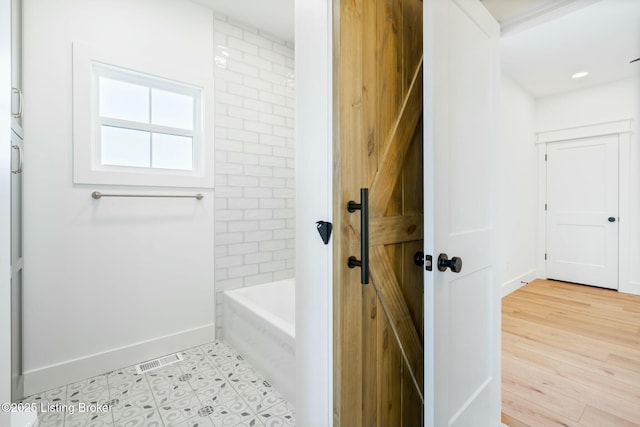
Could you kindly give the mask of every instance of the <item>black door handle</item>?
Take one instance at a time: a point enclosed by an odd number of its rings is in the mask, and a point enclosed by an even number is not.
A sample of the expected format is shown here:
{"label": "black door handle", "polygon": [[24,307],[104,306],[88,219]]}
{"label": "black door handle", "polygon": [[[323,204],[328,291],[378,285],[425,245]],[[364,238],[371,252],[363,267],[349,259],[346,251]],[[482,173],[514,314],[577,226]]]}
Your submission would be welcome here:
{"label": "black door handle", "polygon": [[612,223],[616,221],[616,218],[614,217],[610,217],[609,216],[608,221]]}
{"label": "black door handle", "polygon": [[450,260],[447,255],[448,254],[441,253],[438,258],[437,266],[439,271],[444,272],[448,268],[450,268],[452,272],[457,273],[461,272],[462,266],[462,259],[458,257],[452,257]]}
{"label": "black door handle", "polygon": [[354,201],[349,201],[347,207],[348,212],[352,213],[357,210],[361,210],[361,219],[360,223],[361,227],[361,259],[359,260],[354,256],[350,256],[347,263],[349,268],[361,267],[361,284],[369,284],[369,220],[368,197],[368,188],[361,188],[360,193],[361,203],[357,203]]}

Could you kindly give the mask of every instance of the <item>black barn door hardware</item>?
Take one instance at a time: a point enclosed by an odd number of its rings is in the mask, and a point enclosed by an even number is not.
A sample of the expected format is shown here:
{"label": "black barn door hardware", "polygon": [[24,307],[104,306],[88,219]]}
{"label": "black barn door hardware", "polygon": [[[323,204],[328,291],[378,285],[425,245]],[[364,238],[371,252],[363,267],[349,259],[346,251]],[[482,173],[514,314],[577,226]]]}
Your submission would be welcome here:
{"label": "black barn door hardware", "polygon": [[447,254],[441,253],[438,258],[437,262],[438,270],[442,272],[446,271],[447,268],[450,268],[452,272],[457,273],[461,272],[462,266],[462,259],[458,257],[453,257],[449,260]]}
{"label": "black barn door hardware", "polygon": [[432,271],[432,256],[430,255],[426,255],[426,258],[422,251],[419,251],[414,254],[414,263],[418,266],[425,266],[426,271]]}
{"label": "black barn door hardware", "polygon": [[361,259],[359,260],[354,256],[350,256],[348,260],[348,267],[350,268],[361,267],[361,284],[369,284],[369,228],[368,189],[366,188],[360,188],[360,202],[359,204],[354,201],[348,201],[347,209],[351,214],[358,210],[361,210],[361,219],[360,223],[361,233],[360,247],[361,251]]}
{"label": "black barn door hardware", "polygon": [[320,235],[325,245],[329,242],[332,230],[332,224],[331,222],[323,221],[317,221],[316,223],[318,232]]}

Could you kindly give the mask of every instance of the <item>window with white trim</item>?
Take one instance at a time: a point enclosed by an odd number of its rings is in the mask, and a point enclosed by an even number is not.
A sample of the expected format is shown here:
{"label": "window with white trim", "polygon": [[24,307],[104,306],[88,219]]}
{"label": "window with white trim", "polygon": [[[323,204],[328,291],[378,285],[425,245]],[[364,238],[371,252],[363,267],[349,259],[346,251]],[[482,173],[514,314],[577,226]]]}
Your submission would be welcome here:
{"label": "window with white trim", "polygon": [[162,57],[128,53],[119,48],[87,45],[73,42],[73,183],[81,184],[120,185],[195,188],[214,188],[213,111],[213,74],[206,69],[195,69]]}
{"label": "window with white trim", "polygon": [[96,153],[102,167],[162,169],[181,171],[193,171],[195,151],[202,137],[198,131],[201,127],[200,89],[194,87],[102,64],[93,64],[95,88],[94,100]]}

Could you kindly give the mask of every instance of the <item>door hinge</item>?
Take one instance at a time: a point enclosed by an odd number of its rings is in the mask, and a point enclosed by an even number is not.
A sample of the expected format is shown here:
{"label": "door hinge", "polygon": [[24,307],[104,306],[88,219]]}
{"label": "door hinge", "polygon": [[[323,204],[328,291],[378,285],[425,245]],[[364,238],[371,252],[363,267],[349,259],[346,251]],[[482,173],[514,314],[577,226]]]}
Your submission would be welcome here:
{"label": "door hinge", "polygon": [[548,155],[546,153],[545,155],[545,161],[549,160],[548,159]]}
{"label": "door hinge", "polygon": [[544,258],[546,261],[547,259],[547,253],[545,253]]}
{"label": "door hinge", "polygon": [[548,209],[548,206],[545,202],[545,211],[549,210]]}

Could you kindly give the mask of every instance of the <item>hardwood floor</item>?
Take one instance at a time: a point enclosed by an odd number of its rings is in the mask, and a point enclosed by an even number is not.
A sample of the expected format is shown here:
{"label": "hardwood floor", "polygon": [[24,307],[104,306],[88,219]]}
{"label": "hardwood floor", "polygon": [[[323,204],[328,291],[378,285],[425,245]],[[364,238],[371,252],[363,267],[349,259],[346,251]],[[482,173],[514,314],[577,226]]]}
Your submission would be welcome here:
{"label": "hardwood floor", "polygon": [[502,421],[512,427],[552,427],[556,426],[579,427],[613,427],[640,426],[640,297],[603,289],[546,280],[536,280],[502,299],[502,327]]}

